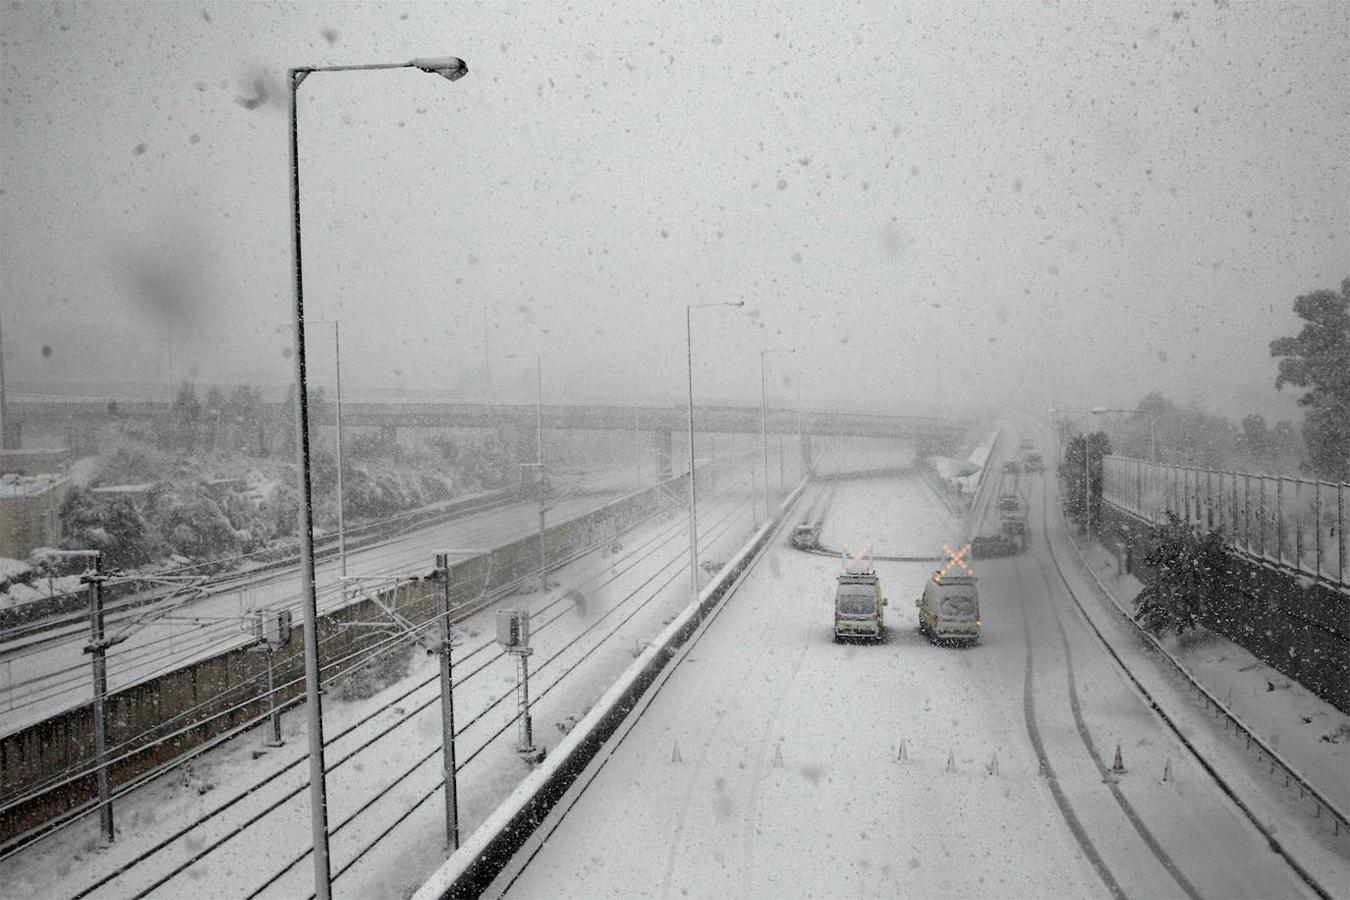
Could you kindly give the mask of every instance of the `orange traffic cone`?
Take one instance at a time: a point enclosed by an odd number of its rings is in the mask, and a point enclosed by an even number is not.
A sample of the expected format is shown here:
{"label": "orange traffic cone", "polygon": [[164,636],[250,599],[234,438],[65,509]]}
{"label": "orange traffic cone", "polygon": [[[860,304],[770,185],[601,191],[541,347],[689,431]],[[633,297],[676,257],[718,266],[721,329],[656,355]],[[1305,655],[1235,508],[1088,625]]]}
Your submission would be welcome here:
{"label": "orange traffic cone", "polygon": [[897,755],[897,761],[904,762],[908,761],[906,741],[903,738],[900,743]]}
{"label": "orange traffic cone", "polygon": [[1116,774],[1120,774],[1126,772],[1122,759],[1120,743],[1118,741],[1110,771]]}
{"label": "orange traffic cone", "polygon": [[1172,780],[1172,775],[1170,761],[1170,756],[1166,760],[1162,780],[1164,782],[1168,782]]}
{"label": "orange traffic cone", "polygon": [[673,746],[671,758],[671,763],[682,763],[682,758],[677,740]]}
{"label": "orange traffic cone", "polygon": [[954,750],[949,749],[949,755],[946,767],[946,772],[951,773],[956,772],[956,768],[954,756]]}
{"label": "orange traffic cone", "polygon": [[774,768],[783,768],[784,764],[781,748],[781,743],[775,744],[775,752],[772,764]]}
{"label": "orange traffic cone", "polygon": [[1000,773],[999,764],[996,751],[994,751],[990,761],[986,767],[988,774],[993,775],[999,775]]}

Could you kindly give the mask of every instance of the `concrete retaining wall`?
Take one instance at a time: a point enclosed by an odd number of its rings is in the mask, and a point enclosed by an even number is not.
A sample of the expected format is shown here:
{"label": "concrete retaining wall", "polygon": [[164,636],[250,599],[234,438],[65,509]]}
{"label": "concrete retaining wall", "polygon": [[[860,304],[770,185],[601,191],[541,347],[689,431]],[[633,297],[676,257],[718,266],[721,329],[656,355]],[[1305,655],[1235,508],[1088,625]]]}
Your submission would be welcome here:
{"label": "concrete retaining wall", "polygon": [[[114,790],[212,739],[242,727],[266,713],[264,655],[241,646],[109,695],[110,782]],[[69,810],[90,804],[97,798],[94,774],[90,773],[38,794],[47,783],[89,769],[94,755],[92,709],[86,705],[0,738],[0,844],[5,844]],[[688,487],[684,476],[639,492],[544,532],[548,565],[558,565],[670,505]],[[531,535],[451,567],[451,603],[458,607],[469,607],[521,584],[538,570],[538,535]],[[349,623],[388,620],[382,609],[371,600],[362,600],[319,619],[320,660],[326,675],[350,669],[372,654],[387,636],[372,628],[347,627]],[[424,578],[383,594],[383,599],[415,623],[434,616],[433,559],[428,559]],[[304,693],[302,629],[297,625],[290,644],[274,656],[278,704],[294,701]],[[13,803],[27,793],[35,796]]]}

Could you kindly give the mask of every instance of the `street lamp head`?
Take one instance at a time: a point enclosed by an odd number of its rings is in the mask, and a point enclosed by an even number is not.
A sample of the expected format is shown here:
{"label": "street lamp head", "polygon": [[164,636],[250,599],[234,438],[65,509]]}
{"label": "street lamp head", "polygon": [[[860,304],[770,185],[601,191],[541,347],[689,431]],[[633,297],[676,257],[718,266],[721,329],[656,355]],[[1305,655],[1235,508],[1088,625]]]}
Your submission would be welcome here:
{"label": "street lamp head", "polygon": [[457,57],[429,57],[416,59],[411,62],[411,66],[425,72],[439,75],[453,82],[465,76],[468,72],[467,65],[463,60]]}

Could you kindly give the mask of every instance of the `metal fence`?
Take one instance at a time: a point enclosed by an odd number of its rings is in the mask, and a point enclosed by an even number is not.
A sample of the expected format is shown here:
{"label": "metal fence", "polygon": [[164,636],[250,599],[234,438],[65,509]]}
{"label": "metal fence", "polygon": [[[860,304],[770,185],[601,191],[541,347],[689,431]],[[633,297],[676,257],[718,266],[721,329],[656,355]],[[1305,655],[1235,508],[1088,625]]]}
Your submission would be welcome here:
{"label": "metal fence", "polygon": [[1143,460],[1108,455],[1104,459],[1103,497],[1108,503],[1153,523],[1163,523],[1170,511],[1184,521],[1204,530],[1220,530],[1228,544],[1242,554],[1349,592],[1345,523],[1350,497],[1350,484],[1149,463]]}

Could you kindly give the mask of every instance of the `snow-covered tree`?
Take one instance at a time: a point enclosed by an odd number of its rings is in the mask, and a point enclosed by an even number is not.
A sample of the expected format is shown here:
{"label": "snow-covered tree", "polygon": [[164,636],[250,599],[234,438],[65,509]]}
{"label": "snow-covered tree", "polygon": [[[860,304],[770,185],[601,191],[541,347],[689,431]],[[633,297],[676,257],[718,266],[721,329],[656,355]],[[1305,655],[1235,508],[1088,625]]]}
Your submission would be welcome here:
{"label": "snow-covered tree", "polygon": [[1159,531],[1157,546],[1145,556],[1145,563],[1152,573],[1150,581],[1135,598],[1135,617],[1140,624],[1154,635],[1172,631],[1180,634],[1199,625],[1203,613],[1216,607],[1233,587],[1231,559],[1225,551],[1222,534],[1216,530],[1201,534],[1169,511],[1168,521]]}

